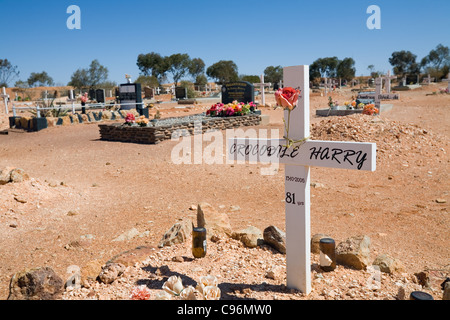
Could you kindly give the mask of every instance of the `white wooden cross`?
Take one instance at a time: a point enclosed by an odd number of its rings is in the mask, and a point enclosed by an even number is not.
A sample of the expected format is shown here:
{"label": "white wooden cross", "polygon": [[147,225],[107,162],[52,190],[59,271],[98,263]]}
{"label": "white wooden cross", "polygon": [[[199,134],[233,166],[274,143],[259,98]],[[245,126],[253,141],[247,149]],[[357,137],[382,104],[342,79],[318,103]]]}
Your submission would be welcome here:
{"label": "white wooden cross", "polygon": [[384,94],[380,91],[382,91],[382,84],[384,77],[379,77],[375,79],[375,93],[363,93],[358,95],[359,100],[360,99],[374,99],[376,109],[377,107],[380,113],[381,111],[381,100],[387,100],[391,99],[398,100],[400,95],[392,93],[386,93]]}
{"label": "white wooden cross", "polygon": [[[311,293],[310,212],[310,166],[374,171],[376,167],[376,144],[370,143],[323,141],[306,140],[303,144],[294,146],[288,149],[286,145],[286,139],[270,139],[232,138],[227,141],[227,152],[230,160],[263,162],[268,163],[285,163],[285,204],[286,226],[286,258],[287,286],[307,294]],[[310,118],[309,103],[309,66],[305,65],[284,67],[284,83],[286,87],[292,87],[301,90],[301,95],[298,100],[297,107],[290,112],[290,120],[289,139],[298,140],[309,137]],[[284,111],[284,119],[288,118],[288,111]]]}
{"label": "white wooden cross", "polygon": [[155,87],[155,91],[157,92],[157,95],[159,95],[161,90],[158,86],[156,89]]}
{"label": "white wooden cross", "polygon": [[6,90],[4,86],[2,89],[2,93],[1,97],[3,98],[5,106],[5,111],[7,115],[9,111],[8,108],[8,100],[9,96],[10,95],[6,94]]}
{"label": "white wooden cross", "polygon": [[332,82],[331,78],[329,82],[327,78],[325,78],[324,83],[325,91],[325,95],[327,95],[327,91],[329,88],[330,92],[331,94],[332,88]]}
{"label": "white wooden cross", "polygon": [[429,85],[430,85],[433,80],[434,82],[434,78],[431,78],[430,73],[429,75],[428,73],[427,78],[424,79],[423,82]]}
{"label": "white wooden cross", "polygon": [[260,87],[261,97],[261,105],[265,106],[265,87],[267,87],[271,86],[271,83],[264,83],[264,75],[261,75],[260,78],[260,83],[253,84]]}
{"label": "white wooden cross", "polygon": [[394,76],[391,76],[390,74],[390,70],[388,70],[387,75],[386,74],[383,78],[385,82],[385,89],[386,93],[390,93],[391,91],[391,79],[395,79],[398,77]]}
{"label": "white wooden cross", "polygon": [[450,74],[449,72],[447,79],[442,80],[443,82],[447,82],[448,84],[448,90],[450,94]]}
{"label": "white wooden cross", "polygon": [[68,102],[72,102],[71,107],[72,105],[72,113],[75,114],[75,107],[74,102],[76,102],[76,99],[74,97],[74,90],[70,89],[69,92],[69,98],[67,100]]}

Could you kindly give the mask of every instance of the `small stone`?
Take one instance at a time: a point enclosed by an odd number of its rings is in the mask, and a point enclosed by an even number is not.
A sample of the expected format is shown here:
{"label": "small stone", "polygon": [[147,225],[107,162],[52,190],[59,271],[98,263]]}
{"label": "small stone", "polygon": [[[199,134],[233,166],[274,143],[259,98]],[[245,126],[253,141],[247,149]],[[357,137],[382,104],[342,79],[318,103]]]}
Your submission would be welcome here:
{"label": "small stone", "polygon": [[117,237],[111,241],[124,241],[133,239],[134,237],[139,235],[141,233],[135,228],[133,228],[131,229]]}
{"label": "small stone", "polygon": [[100,281],[106,284],[110,284],[116,280],[123,273],[125,269],[125,266],[121,264],[115,263],[111,263],[104,266],[98,277]]}
{"label": "small stone", "polygon": [[240,240],[246,247],[250,248],[254,248],[263,243],[263,233],[257,228],[253,226],[251,226],[247,228],[236,232],[233,232],[232,237],[233,239]]}
{"label": "small stone", "polygon": [[27,173],[22,169],[20,168],[16,168],[11,171],[11,182],[16,183],[22,182],[29,179],[29,177]]}
{"label": "small stone", "polygon": [[430,279],[429,272],[425,271],[420,272],[414,273],[415,278],[416,276],[417,282],[417,283],[423,287],[427,287],[426,288],[430,287]]}
{"label": "small stone", "polygon": [[161,248],[165,246],[170,246],[174,244],[181,243],[185,241],[189,238],[192,232],[192,221],[188,220],[181,220],[181,221],[173,225],[163,236],[158,245]]}
{"label": "small stone", "polygon": [[348,266],[353,267],[358,270],[366,269],[370,262],[370,238],[365,235],[363,236],[358,236],[352,237],[340,243],[336,248],[336,258],[338,263]]}
{"label": "small stone", "polygon": [[270,269],[270,270],[266,272],[265,277],[271,279],[276,280],[280,280],[282,279],[283,269],[281,266],[276,266]]}
{"label": "small stone", "polygon": [[8,300],[59,300],[62,294],[64,285],[63,281],[50,267],[37,267],[39,268],[29,269],[16,273],[12,278],[10,282],[9,293]]}
{"label": "small stone", "polygon": [[377,266],[379,267],[381,272],[388,273],[390,274],[396,272],[401,272],[405,271],[401,263],[396,259],[386,254],[381,254],[374,260],[373,265]]}
{"label": "small stone", "polygon": [[184,262],[184,258],[183,257],[178,255],[179,256],[174,256],[172,259],[172,261],[177,262]]}
{"label": "small stone", "polygon": [[285,232],[284,232],[275,226],[270,226],[266,228],[265,227],[263,234],[263,236],[264,242],[268,244],[277,250],[281,253],[286,253],[286,236]]}
{"label": "small stone", "polygon": [[437,204],[438,203],[446,203],[446,200],[441,198],[439,198],[435,200]]}
{"label": "small stone", "polygon": [[9,167],[3,168],[5,169],[0,170],[0,185],[3,185],[8,183],[11,182],[11,171],[15,168]]}

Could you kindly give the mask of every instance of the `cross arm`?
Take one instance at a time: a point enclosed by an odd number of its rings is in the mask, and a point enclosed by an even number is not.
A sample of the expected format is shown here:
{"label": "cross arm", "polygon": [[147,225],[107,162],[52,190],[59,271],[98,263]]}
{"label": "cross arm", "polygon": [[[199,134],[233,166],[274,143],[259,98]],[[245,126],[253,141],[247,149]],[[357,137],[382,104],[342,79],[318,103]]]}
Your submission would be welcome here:
{"label": "cross arm", "polygon": [[302,144],[287,149],[285,139],[267,139],[245,138],[230,138],[227,142],[227,152],[229,160],[268,163],[281,163],[293,165],[312,166],[369,171],[376,171],[376,143],[352,142],[324,141],[316,140],[307,140]]}

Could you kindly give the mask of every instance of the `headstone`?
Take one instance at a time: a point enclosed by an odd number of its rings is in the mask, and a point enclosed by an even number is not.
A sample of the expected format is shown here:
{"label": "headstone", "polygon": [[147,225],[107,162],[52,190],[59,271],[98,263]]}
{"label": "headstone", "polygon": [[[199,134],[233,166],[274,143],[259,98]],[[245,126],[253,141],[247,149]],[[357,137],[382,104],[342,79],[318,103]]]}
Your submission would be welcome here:
{"label": "headstone", "polygon": [[237,82],[226,83],[222,85],[222,103],[226,104],[231,103],[235,101],[247,103],[254,101],[254,87],[251,83],[244,81],[235,81]]}
{"label": "headstone", "polygon": [[142,103],[141,88],[141,83],[126,83],[124,84],[120,84],[119,89],[119,101],[121,105],[121,110],[129,110],[134,109],[138,110],[143,109],[142,105],[135,103]]}
{"label": "headstone", "polygon": [[[297,107],[290,112],[290,121],[289,138],[296,140],[307,139],[300,145],[287,149],[285,139],[268,139],[234,138],[229,140],[227,146],[229,158],[233,160],[258,162],[285,163],[285,203],[286,225],[286,256],[287,286],[301,291],[306,294],[311,293],[310,220],[310,166],[318,166],[334,168],[363,170],[374,171],[376,164],[376,144],[369,143],[325,141],[308,140],[309,134],[309,66],[284,67],[284,86],[300,89],[301,93],[297,103]],[[288,118],[289,112],[284,110],[284,119]]]}
{"label": "headstone", "polygon": [[406,86],[407,79],[406,76],[403,78],[402,79],[402,86]]}
{"label": "headstone", "polygon": [[144,98],[149,98],[149,99],[153,98],[154,94],[154,89],[150,87],[146,86],[145,88],[144,86]]}
{"label": "headstone", "polygon": [[158,86],[155,90],[157,95],[160,95],[161,90]]}
{"label": "headstone", "polygon": [[261,82],[259,83],[257,83],[253,84],[260,87],[261,97],[261,105],[265,106],[265,87],[267,87],[271,86],[271,83],[264,83],[264,75],[261,75],[260,78]]}
{"label": "headstone", "polygon": [[105,89],[96,89],[95,92],[95,100],[99,103],[105,103],[106,99],[105,98]]}
{"label": "headstone", "polygon": [[187,99],[187,88],[183,87],[175,87],[175,98],[178,99]]}
{"label": "headstone", "polygon": [[95,89],[89,89],[88,94],[89,100],[95,100],[96,98],[96,93]]}

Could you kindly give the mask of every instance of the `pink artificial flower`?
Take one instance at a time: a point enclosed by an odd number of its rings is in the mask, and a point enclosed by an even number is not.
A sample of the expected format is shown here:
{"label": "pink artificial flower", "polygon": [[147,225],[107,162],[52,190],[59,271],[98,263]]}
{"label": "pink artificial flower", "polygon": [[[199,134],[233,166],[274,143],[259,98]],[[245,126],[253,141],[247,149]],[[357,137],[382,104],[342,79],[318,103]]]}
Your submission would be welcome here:
{"label": "pink artificial flower", "polygon": [[300,90],[296,90],[290,87],[285,87],[287,88],[280,89],[275,92],[275,97],[277,104],[277,105],[281,106],[285,109],[293,110],[296,106],[300,92]]}
{"label": "pink artificial flower", "polygon": [[150,300],[151,293],[149,289],[145,285],[141,285],[141,286],[134,287],[131,293],[131,300]]}

